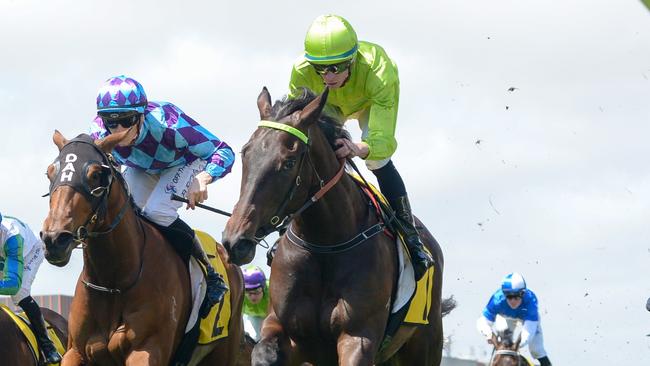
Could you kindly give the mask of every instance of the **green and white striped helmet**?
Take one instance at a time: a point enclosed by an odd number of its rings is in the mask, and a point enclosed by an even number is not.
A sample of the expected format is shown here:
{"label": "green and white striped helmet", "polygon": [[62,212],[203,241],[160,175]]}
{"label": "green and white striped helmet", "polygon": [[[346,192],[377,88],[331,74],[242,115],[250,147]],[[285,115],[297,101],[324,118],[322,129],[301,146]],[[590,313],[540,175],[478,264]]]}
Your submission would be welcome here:
{"label": "green and white striped helmet", "polygon": [[315,64],[335,64],[352,59],[355,55],[358,49],[358,41],[356,33],[348,21],[341,17],[336,15],[322,15],[315,19],[308,30],[305,40],[305,57],[308,62]]}

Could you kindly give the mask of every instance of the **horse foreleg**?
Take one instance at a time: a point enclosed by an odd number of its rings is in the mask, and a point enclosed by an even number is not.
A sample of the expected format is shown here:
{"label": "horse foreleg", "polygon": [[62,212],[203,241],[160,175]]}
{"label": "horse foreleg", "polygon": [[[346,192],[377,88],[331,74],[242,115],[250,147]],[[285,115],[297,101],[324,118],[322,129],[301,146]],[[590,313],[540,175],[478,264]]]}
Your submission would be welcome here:
{"label": "horse foreleg", "polygon": [[354,336],[343,332],[339,337],[337,343],[337,351],[339,358],[339,366],[372,366],[374,363],[375,354],[378,348],[377,344],[368,337],[360,336]]}
{"label": "horse foreleg", "polygon": [[252,359],[251,366],[264,366],[287,365],[290,351],[290,343],[275,313],[271,312],[264,321],[261,333],[261,340],[254,346],[251,358]]}
{"label": "horse foreleg", "polygon": [[84,365],[83,359],[80,353],[74,348],[70,348],[64,354],[62,359],[61,366],[79,366]]}
{"label": "horse foreleg", "polygon": [[155,351],[155,347],[154,349],[147,349],[135,350],[130,353],[127,357],[125,361],[125,366],[161,366],[166,365],[162,362],[160,352]]}

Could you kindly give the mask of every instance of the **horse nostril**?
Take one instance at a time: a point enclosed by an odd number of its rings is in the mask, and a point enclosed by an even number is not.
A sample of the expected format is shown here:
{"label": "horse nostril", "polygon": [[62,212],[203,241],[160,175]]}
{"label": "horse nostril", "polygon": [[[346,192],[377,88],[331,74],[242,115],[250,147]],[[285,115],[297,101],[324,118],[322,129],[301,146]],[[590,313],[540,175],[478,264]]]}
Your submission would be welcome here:
{"label": "horse nostril", "polygon": [[47,247],[52,245],[52,240],[53,242],[52,235],[45,233],[41,231],[40,233],[40,237],[46,246]]}

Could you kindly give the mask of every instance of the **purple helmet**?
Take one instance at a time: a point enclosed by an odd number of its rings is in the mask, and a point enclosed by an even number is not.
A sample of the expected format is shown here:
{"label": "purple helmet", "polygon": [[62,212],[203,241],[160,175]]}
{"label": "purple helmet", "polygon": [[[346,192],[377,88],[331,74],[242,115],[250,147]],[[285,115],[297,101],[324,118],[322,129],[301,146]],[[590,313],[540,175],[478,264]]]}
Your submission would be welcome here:
{"label": "purple helmet", "polygon": [[243,272],[245,287],[247,290],[265,286],[266,284],[266,277],[263,271],[259,267],[255,266],[249,266],[245,268],[244,267]]}
{"label": "purple helmet", "polygon": [[108,78],[99,90],[96,102],[98,111],[101,112],[119,112],[136,111],[140,113],[144,113],[147,103],[147,97],[141,84],[138,81],[123,75]]}

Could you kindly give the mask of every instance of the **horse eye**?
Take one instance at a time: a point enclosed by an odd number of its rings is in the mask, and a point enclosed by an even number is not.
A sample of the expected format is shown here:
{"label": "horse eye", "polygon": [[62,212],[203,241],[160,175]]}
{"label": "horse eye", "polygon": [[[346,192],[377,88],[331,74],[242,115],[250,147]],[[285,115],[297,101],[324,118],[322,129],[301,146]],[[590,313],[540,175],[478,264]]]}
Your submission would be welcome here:
{"label": "horse eye", "polygon": [[58,162],[49,165],[45,174],[49,180],[52,180],[58,173],[60,167],[60,163],[57,161]]}
{"label": "horse eye", "polygon": [[283,164],[283,169],[286,170],[290,170],[294,167],[296,163],[296,159],[294,158],[290,158],[286,160],[285,160]]}

